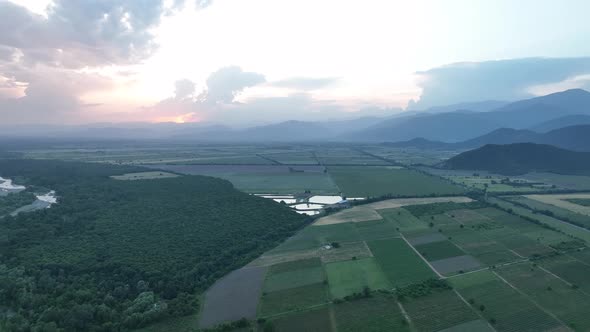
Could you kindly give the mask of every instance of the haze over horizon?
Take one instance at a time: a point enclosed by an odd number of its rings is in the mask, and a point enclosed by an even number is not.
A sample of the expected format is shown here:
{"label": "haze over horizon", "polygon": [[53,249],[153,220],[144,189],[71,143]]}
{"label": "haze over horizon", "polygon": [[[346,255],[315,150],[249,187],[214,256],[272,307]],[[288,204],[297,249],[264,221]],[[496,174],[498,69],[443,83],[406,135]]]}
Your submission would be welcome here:
{"label": "haze over horizon", "polygon": [[586,18],[590,5],[588,1],[569,1],[567,6],[551,1],[421,1],[412,2],[368,1],[324,1],[216,0],[180,1],[148,0],[140,2],[117,0],[94,2],[67,0],[0,1],[0,117],[3,125],[76,124],[103,122],[198,122],[243,126],[293,120],[319,120],[390,115],[407,110],[423,110],[434,106],[489,100],[512,101],[575,88],[590,89],[590,44],[584,40],[590,33]]}

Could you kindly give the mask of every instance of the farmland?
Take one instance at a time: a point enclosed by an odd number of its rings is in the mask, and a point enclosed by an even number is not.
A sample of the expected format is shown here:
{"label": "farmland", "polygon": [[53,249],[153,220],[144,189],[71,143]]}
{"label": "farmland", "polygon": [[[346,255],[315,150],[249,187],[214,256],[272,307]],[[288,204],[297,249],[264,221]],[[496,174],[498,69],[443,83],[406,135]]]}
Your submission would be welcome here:
{"label": "farmland", "polygon": [[337,167],[329,167],[328,170],[336,183],[345,195],[353,197],[362,197],[390,195],[395,197],[412,196],[449,195],[461,194],[464,190],[440,179],[425,175],[414,170],[402,169],[387,167],[353,167],[339,166]]}
{"label": "farmland", "polygon": [[[285,204],[324,207],[346,197],[373,198],[368,201],[352,202],[341,209],[328,210],[300,225],[298,232],[262,253],[261,240],[249,242],[241,253],[247,256],[229,273],[211,273],[211,288],[198,290],[199,308],[183,317],[173,316],[146,327],[145,331],[170,330],[193,330],[246,319],[247,327],[224,326],[227,331],[415,331],[420,332],[589,330],[590,323],[586,316],[590,299],[590,249],[585,248],[590,241],[590,216],[586,215],[588,193],[552,193],[545,190],[564,189],[565,177],[544,175],[546,182],[522,175],[507,182],[490,174],[431,172],[428,167],[416,167],[411,164],[418,160],[434,162],[444,157],[445,152],[416,154],[382,146],[308,145],[278,146],[174,146],[31,150],[25,153],[29,158],[78,160],[96,164],[124,164],[124,171],[105,178],[114,186],[135,186],[156,189],[160,183],[181,183],[199,174],[228,180],[236,189],[252,194],[279,195]],[[271,227],[284,238],[291,233],[282,228],[287,219],[280,216]],[[43,250],[30,249],[26,254],[33,260],[46,260],[50,256]],[[256,203],[268,203],[282,212],[287,208],[272,201],[250,196]],[[329,203],[315,203],[311,200],[314,195],[329,195]],[[65,249],[49,247],[56,257]],[[134,264],[142,263],[135,257],[124,257]],[[221,256],[230,257],[232,253],[219,250]],[[266,230],[258,230],[258,236],[264,237]],[[231,200],[217,206],[231,206]],[[561,180],[561,184],[551,183],[551,179]],[[180,250],[170,243],[166,248]],[[245,207],[244,213],[254,213]]]}

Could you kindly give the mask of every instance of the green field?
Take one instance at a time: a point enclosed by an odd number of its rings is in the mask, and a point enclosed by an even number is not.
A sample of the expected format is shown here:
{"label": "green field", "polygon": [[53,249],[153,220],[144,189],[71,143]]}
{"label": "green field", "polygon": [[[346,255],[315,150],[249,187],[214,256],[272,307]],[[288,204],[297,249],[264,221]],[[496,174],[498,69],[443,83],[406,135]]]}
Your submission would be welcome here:
{"label": "green field", "polygon": [[374,197],[386,195],[397,196],[419,196],[442,195],[453,195],[462,193],[463,189],[441,179],[420,173],[416,171],[405,169],[394,169],[386,167],[345,167],[335,166],[333,167],[328,167],[328,171],[338,186],[345,195],[351,197]]}
{"label": "green field", "polygon": [[479,318],[477,314],[451,290],[446,290],[442,291],[438,291],[428,295],[416,298],[406,302],[401,303],[410,317],[414,326],[420,331],[437,331],[475,320]]}
{"label": "green field", "polygon": [[139,180],[154,179],[167,178],[176,177],[179,175],[173,173],[153,171],[154,172],[145,172],[129,173],[121,175],[113,176],[110,177],[117,180]]}
{"label": "green field", "polygon": [[549,215],[561,220],[569,222],[586,228],[590,228],[590,216],[583,214],[578,213],[564,208],[549,204],[536,200],[521,196],[511,196],[509,197],[505,197],[505,199],[511,202],[525,206],[532,210],[544,211],[545,213],[549,213]]}
{"label": "green field", "polygon": [[401,332],[410,331],[409,326],[402,313],[399,306],[394,298],[381,295],[376,295],[370,298],[363,299],[352,302],[347,302],[333,305],[337,326],[339,332],[356,332],[360,331],[375,332],[382,332],[397,331]]}
{"label": "green field", "polygon": [[496,330],[502,332],[507,331],[511,332],[526,331],[544,331],[562,326],[556,319],[539,308],[530,300],[508,284],[503,281],[492,272],[486,271],[478,272],[452,278],[451,282],[458,291],[470,304],[477,311],[491,323]]}
{"label": "green field", "polygon": [[281,332],[298,332],[302,331],[313,332],[319,332],[330,331],[332,328],[332,323],[330,319],[330,308],[321,308],[319,309],[294,313],[286,316],[282,316],[272,320],[262,326],[259,330],[261,331],[265,331],[271,328],[266,326],[272,326],[272,331]]}
{"label": "green field", "polygon": [[291,262],[273,265],[267,275],[263,288],[263,292],[272,292],[292,288],[300,287],[317,283],[322,283],[325,279],[324,270],[319,258],[311,259]]}
{"label": "green field", "polygon": [[336,194],[340,192],[339,189],[328,175],[323,173],[313,173],[309,172],[301,173],[257,173],[253,174],[247,173],[223,173],[211,172],[206,175],[222,178],[228,180],[238,189],[251,193],[276,194],[290,194],[303,192],[309,190],[316,194]]}
{"label": "green field", "polygon": [[434,277],[434,273],[408,245],[403,239],[389,239],[387,240],[381,240],[369,241],[368,245],[384,273],[394,287],[399,287],[408,285],[414,283],[423,281],[429,278]]}
{"label": "green field", "polygon": [[464,255],[466,254],[463,251],[449,241],[440,241],[416,246],[415,247],[420,253],[423,257],[430,261],[433,261],[446,258]]}
{"label": "green field", "polygon": [[386,220],[394,225],[399,231],[404,232],[422,231],[428,229],[427,224],[422,221],[403,208],[396,208],[394,209],[389,209],[379,210],[379,214]]}
{"label": "green field", "polygon": [[390,289],[391,285],[381,270],[374,258],[360,259],[330,263],[326,265],[326,270],[330,288],[330,292],[333,299],[339,299],[355,293],[362,293],[365,287],[367,287],[372,290],[383,289]]}
{"label": "green field", "polygon": [[571,199],[567,199],[565,200],[574,204],[580,205],[588,207],[590,207],[590,199],[577,198],[573,198]]}
{"label": "green field", "polygon": [[305,286],[264,293],[261,298],[261,302],[258,309],[259,316],[264,317],[275,315],[287,312],[309,308],[318,305],[324,304],[328,302],[328,290],[326,284],[322,282]]}

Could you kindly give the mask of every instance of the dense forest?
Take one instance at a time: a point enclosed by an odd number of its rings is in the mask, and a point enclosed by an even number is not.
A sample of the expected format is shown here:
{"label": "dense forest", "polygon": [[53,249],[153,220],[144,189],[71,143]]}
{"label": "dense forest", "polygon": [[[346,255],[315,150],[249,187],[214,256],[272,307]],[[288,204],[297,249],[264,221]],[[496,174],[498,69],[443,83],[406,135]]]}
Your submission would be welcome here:
{"label": "dense forest", "polygon": [[0,176],[19,179],[20,183],[48,188],[56,191],[59,202],[49,209],[0,218],[0,331],[122,331],[144,326],[167,317],[191,314],[198,308],[196,296],[224,274],[242,265],[282,241],[305,223],[305,219],[285,206],[235,190],[229,182],[209,177],[191,176],[153,180],[129,181],[114,180],[108,176],[144,170],[134,167],[41,160],[0,160]]}
{"label": "dense forest", "polygon": [[32,203],[36,200],[36,196],[32,192],[28,191],[23,191],[16,193],[11,193],[4,196],[0,196],[0,218],[15,211],[18,208]]}

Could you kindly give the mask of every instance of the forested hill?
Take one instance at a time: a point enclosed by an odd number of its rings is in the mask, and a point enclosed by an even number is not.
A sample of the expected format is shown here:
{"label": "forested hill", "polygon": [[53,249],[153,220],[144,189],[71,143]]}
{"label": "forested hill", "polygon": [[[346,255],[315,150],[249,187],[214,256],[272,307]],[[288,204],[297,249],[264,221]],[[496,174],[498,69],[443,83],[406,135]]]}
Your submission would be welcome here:
{"label": "forested hill", "polygon": [[547,145],[528,143],[517,143],[519,144],[497,145],[489,144],[477,149],[465,152],[451,158],[440,165],[441,168],[471,170],[484,170],[500,174],[511,175],[521,174],[533,171],[544,172],[551,172],[563,174],[590,174],[590,153],[586,152],[577,152],[561,149],[553,146]]}
{"label": "forested hill", "polygon": [[0,331],[42,331],[62,328],[67,331],[119,331],[144,326],[167,317],[190,314],[197,310],[195,296],[226,273],[246,263],[282,241],[303,225],[305,219],[285,206],[235,190],[229,182],[211,177],[191,176],[152,180],[122,181],[112,179],[108,176],[143,170],[133,167],[34,160],[0,160],[0,175],[56,190],[59,202],[49,209],[0,219]]}

